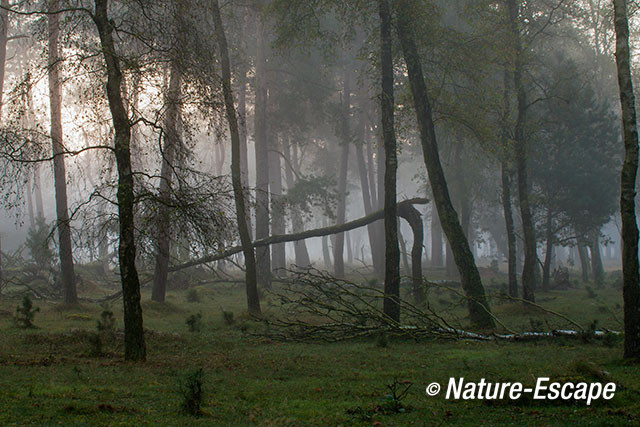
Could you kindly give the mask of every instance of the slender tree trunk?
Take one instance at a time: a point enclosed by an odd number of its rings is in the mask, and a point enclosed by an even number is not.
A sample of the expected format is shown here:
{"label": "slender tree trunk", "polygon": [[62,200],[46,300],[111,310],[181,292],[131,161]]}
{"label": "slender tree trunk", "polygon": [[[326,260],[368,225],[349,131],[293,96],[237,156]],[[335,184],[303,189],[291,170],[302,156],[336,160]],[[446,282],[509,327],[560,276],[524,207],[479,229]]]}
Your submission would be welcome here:
{"label": "slender tree trunk", "polygon": [[461,277],[462,286],[468,299],[468,305],[471,322],[476,326],[483,328],[494,328],[495,326],[477,267],[467,239],[460,224],[457,213],[452,205],[446,181],[440,160],[431,109],[421,63],[413,32],[412,9],[413,0],[397,0],[395,3],[398,14],[397,28],[403,51],[420,132],[424,158],[432,188],[435,203],[443,229],[452,247],[453,254]]}
{"label": "slender tree trunk", "polygon": [[[9,0],[2,0],[0,3],[3,7],[0,11],[0,123],[2,118],[3,96],[4,83],[5,73],[6,51],[8,35],[8,29],[9,25],[8,14]],[[0,232],[0,294],[2,293],[4,276],[3,275],[2,253],[1,248],[1,230]]]}
{"label": "slender tree trunk", "polygon": [[[247,131],[246,117],[247,119],[246,108],[247,76],[247,71],[244,63],[240,72],[240,82],[238,94],[238,110],[239,128],[240,150],[240,157],[241,179],[242,185],[245,190],[245,194],[244,201],[248,200],[250,196],[249,185],[248,160]],[[247,215],[246,219],[247,227],[251,236],[253,235],[252,230],[252,222],[250,209],[246,209]]]}
{"label": "slender tree trunk", "polygon": [[242,183],[240,161],[240,137],[234,101],[231,86],[231,72],[227,42],[219,8],[218,0],[213,0],[212,9],[217,41],[222,67],[222,84],[227,118],[231,137],[232,149],[231,171],[238,226],[242,249],[245,260],[246,274],[246,289],[248,309],[251,314],[259,315],[261,311],[257,283],[256,260],[254,250],[246,220],[246,211],[244,197],[244,190]]}
{"label": "slender tree trunk", "polygon": [[[288,161],[285,170],[285,176],[288,189],[292,189],[295,185],[294,178],[294,172],[293,167],[298,164],[297,157],[297,147],[291,143],[288,137],[285,141],[284,151]],[[305,241],[302,240],[294,242],[295,262],[296,266],[303,268],[309,267],[311,263],[307,248]],[[293,208],[290,213],[291,214],[292,228],[293,233],[298,233],[304,231],[304,225],[299,209]]]}
{"label": "slender tree trunk", "polygon": [[32,180],[30,172],[27,179],[26,188],[27,208],[28,212],[30,228],[33,229],[35,228],[35,216],[33,204],[32,189]]}
{"label": "slender tree trunk", "polygon": [[591,249],[591,253],[592,273],[594,280],[595,285],[600,288],[602,288],[604,284],[604,269],[600,249],[600,244],[598,235],[596,235],[590,247]]}
{"label": "slender tree trunk", "polygon": [[398,224],[398,238],[400,246],[400,250],[402,262],[402,265],[404,270],[403,274],[410,274],[409,260],[408,257],[407,245],[403,235],[401,231],[401,226],[402,225]]}
{"label": "slender tree trunk", "polygon": [[523,288],[523,298],[528,301],[535,301],[534,291],[535,287],[535,273],[537,262],[535,229],[530,206],[529,193],[527,156],[528,148],[524,127],[526,122],[527,104],[526,93],[522,79],[523,71],[523,55],[521,37],[519,25],[519,8],[516,0],[507,0],[512,37],[514,57],[514,69],[513,76],[517,99],[517,116],[514,135],[515,149],[515,157],[518,193],[524,238],[524,251],[525,255],[522,278]]}
{"label": "slender tree trunk", "polygon": [[392,40],[392,21],[390,8],[388,0],[378,0],[380,23],[381,54],[380,58],[381,68],[381,87],[380,104],[382,131],[385,156],[384,200],[385,258],[385,274],[384,287],[385,297],[383,305],[384,313],[395,321],[400,321],[400,306],[399,299],[400,289],[400,254],[398,242],[397,201],[397,151],[394,118],[394,88]]}
{"label": "slender tree trunk", "polygon": [[[323,260],[325,268],[325,269],[329,270],[333,267],[332,266],[330,251],[328,241],[329,243],[329,238],[326,236],[322,236],[321,245],[322,243]],[[326,219],[323,219],[323,225],[326,226],[327,222],[326,223]]]}
{"label": "slender tree trunk", "polygon": [[[317,229],[307,230],[301,233],[284,235],[271,236],[265,239],[257,240],[252,243],[254,247],[257,247],[282,243],[291,242],[304,239],[333,235],[363,227],[373,222],[380,220],[384,218],[384,210],[378,210],[370,215],[338,225],[334,225]],[[216,255],[208,256],[182,264],[176,266],[170,267],[170,271],[175,271],[215,261],[226,258],[242,251],[242,246],[237,246],[228,249]],[[409,219],[406,210],[407,206],[428,204],[429,200],[422,198],[416,198],[403,201],[398,203],[398,215],[406,219],[410,224],[418,222]]]}
{"label": "slender tree trunk", "polygon": [[180,100],[181,96],[182,74],[175,59],[171,64],[171,71],[167,96],[167,109],[165,123],[164,146],[162,151],[161,172],[159,188],[159,202],[156,223],[157,228],[155,241],[156,251],[156,257],[152,291],[152,300],[158,302],[164,302],[167,288],[168,270],[171,248],[172,231],[169,205],[170,201],[170,193],[173,177],[173,170],[176,154],[181,141],[178,128],[178,119],[181,107]]}
{"label": "slender tree trunk", "polygon": [[506,226],[507,242],[508,279],[508,283],[509,295],[514,298],[518,298],[517,269],[517,246],[511,200],[511,172],[507,162],[503,159],[501,167],[502,187],[502,203]]}
{"label": "slender tree trunk", "polygon": [[[62,91],[60,76],[60,58],[58,45],[59,31],[59,13],[48,14],[48,72],[52,146],[54,169],[54,179],[60,263],[64,300],[66,304],[77,304],[78,302],[75,280],[74,266],[72,250],[71,231],[68,207],[65,160],[63,140],[63,132],[61,119]],[[49,5],[50,11],[57,11],[59,7],[59,0],[52,0]]]}
{"label": "slender tree trunk", "polygon": [[[373,192],[369,185],[370,181],[363,149],[363,144],[366,137],[366,123],[361,116],[362,122],[360,126],[362,133],[362,140],[355,143],[355,150],[363,200],[364,210],[367,215],[373,212],[373,206],[371,196]],[[384,262],[379,256],[380,252],[377,239],[375,225],[371,224],[367,228],[372,257],[372,260],[375,273],[378,278],[382,278],[384,274],[382,266]]]}
{"label": "slender tree trunk", "polygon": [[517,269],[517,245],[512,207],[512,199],[511,186],[512,172],[510,164],[511,152],[511,145],[509,139],[509,126],[511,114],[511,87],[513,80],[510,75],[508,64],[504,64],[504,86],[503,101],[504,105],[502,129],[502,136],[501,184],[502,190],[501,199],[505,221],[507,244],[508,282],[509,295],[513,298],[518,298]]}
{"label": "slender tree trunk", "polygon": [[424,234],[424,225],[419,211],[412,205],[406,205],[398,204],[398,214],[407,221],[411,228],[413,233],[413,242],[411,256],[411,265],[412,291],[415,304],[419,306],[425,303],[425,299],[424,284],[422,272],[422,259]]}
{"label": "slender tree trunk", "polygon": [[[255,114],[254,118],[255,134],[256,186],[255,206],[256,229],[256,239],[262,239],[270,235],[269,184],[269,173],[267,123],[267,59],[266,55],[267,45],[264,24],[264,19],[258,10],[256,16],[256,28],[258,40],[255,73]],[[269,247],[256,248],[256,264],[258,285],[268,290],[271,286],[271,263]]]}
{"label": "slender tree trunk", "polygon": [[440,268],[444,266],[443,241],[442,231],[435,206],[432,211],[431,220],[431,267]]}
{"label": "slender tree trunk", "polygon": [[[272,139],[272,146],[269,152],[270,187],[271,207],[272,234],[286,234],[285,213],[283,203],[282,186],[281,146],[279,138],[274,135]],[[276,244],[271,249],[272,261],[271,266],[273,271],[282,276],[286,267],[286,248],[285,244]]]}
{"label": "slender tree trunk", "polygon": [[[338,187],[338,202],[336,220],[336,224],[340,225],[345,222],[346,212],[346,192],[348,176],[348,166],[351,136],[349,123],[350,113],[350,71],[349,66],[345,63],[344,68],[342,103],[342,126],[341,135],[342,141]],[[335,234],[334,245],[334,273],[336,277],[341,278],[345,276],[344,261],[344,233]]]}
{"label": "slender tree trunk", "polygon": [[553,245],[554,241],[553,226],[553,220],[552,211],[549,209],[547,209],[546,224],[546,245],[545,258],[543,263],[542,280],[542,291],[548,291],[550,287],[550,275],[551,265],[553,254]]}
{"label": "slender tree trunk", "polygon": [[587,283],[590,277],[589,273],[590,269],[590,261],[585,242],[582,238],[578,238],[577,243],[577,249],[581,264],[582,282]]}
{"label": "slender tree trunk", "polygon": [[113,24],[108,15],[108,0],[95,0],[95,13],[93,18],[98,29],[107,72],[107,95],[115,132],[115,151],[118,175],[118,185],[117,194],[120,230],[119,258],[124,310],[125,340],[125,360],[146,360],[146,355],[142,311],[140,303],[140,285],[135,263],[136,251],[135,245],[134,206],[134,185],[132,172],[130,147],[131,127],[123,102],[121,89],[122,81],[119,59],[116,53],[113,37]]}

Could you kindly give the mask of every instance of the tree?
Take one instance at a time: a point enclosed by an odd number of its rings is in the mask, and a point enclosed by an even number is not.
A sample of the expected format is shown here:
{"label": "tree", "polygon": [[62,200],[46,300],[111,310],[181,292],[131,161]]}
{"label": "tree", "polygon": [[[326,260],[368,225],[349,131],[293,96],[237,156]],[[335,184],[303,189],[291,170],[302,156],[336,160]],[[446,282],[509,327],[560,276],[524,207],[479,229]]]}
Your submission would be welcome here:
{"label": "tree", "polygon": [[245,279],[248,308],[249,312],[255,315],[259,315],[261,311],[257,285],[255,253],[246,221],[246,212],[240,162],[240,137],[231,85],[231,70],[228,51],[227,41],[220,12],[218,0],[212,0],[212,10],[217,42],[220,53],[220,60],[222,67],[222,85],[227,119],[231,136],[232,148],[232,163],[231,168],[233,188],[238,226],[245,261],[246,271]]}
{"label": "tree", "polygon": [[182,73],[175,57],[171,63],[169,86],[167,93],[167,114],[165,120],[164,145],[162,152],[162,159],[159,194],[159,203],[157,221],[157,235],[155,240],[156,250],[156,259],[152,293],[152,300],[158,302],[164,302],[166,293],[171,240],[170,197],[170,191],[173,178],[173,165],[179,145],[178,117],[181,109],[180,102],[182,79]]}
{"label": "tree", "polygon": [[398,241],[398,223],[396,218],[397,204],[397,152],[394,119],[394,89],[392,41],[392,26],[391,11],[387,0],[378,0],[380,23],[380,57],[381,87],[380,102],[383,142],[385,155],[384,200],[385,258],[385,286],[384,313],[396,321],[400,320],[399,290],[400,282],[400,255]]}
{"label": "tree", "polygon": [[95,11],[93,19],[98,29],[107,75],[106,91],[115,132],[114,146],[118,176],[117,198],[118,204],[119,232],[120,237],[118,250],[124,309],[125,339],[125,360],[146,360],[146,349],[144,337],[142,310],[140,303],[140,284],[135,262],[136,256],[134,214],[134,187],[131,163],[131,124],[127,115],[122,96],[122,75],[113,37],[114,25],[108,14],[108,0],[95,0]]}
{"label": "tree", "polygon": [[[257,1],[255,5],[257,9],[256,18],[257,48],[255,70],[255,115],[254,119],[255,131],[254,137],[255,143],[256,187],[255,205],[256,231],[255,236],[257,240],[269,236],[270,228],[269,187],[269,151],[267,119],[268,92],[267,73],[267,53],[268,45],[265,24],[262,8],[262,1]],[[262,247],[255,250],[258,285],[267,289],[271,287],[271,264],[269,247]]]}
{"label": "tree", "polygon": [[77,304],[78,301],[75,280],[74,265],[72,249],[71,231],[68,207],[65,160],[61,117],[62,97],[62,88],[60,74],[61,59],[59,53],[58,41],[60,28],[59,23],[59,14],[54,12],[59,11],[59,0],[51,0],[49,7],[48,24],[49,33],[48,38],[48,46],[49,52],[48,63],[49,95],[51,122],[51,135],[53,156],[55,193],[58,235],[59,239],[59,253],[64,300],[65,304]]}
{"label": "tree", "polygon": [[461,277],[462,286],[468,299],[468,305],[471,322],[476,326],[483,328],[491,328],[495,326],[476,264],[467,239],[459,221],[458,216],[452,204],[439,156],[438,147],[429,98],[423,72],[419,53],[414,34],[415,29],[416,3],[412,0],[397,0],[394,4],[397,17],[397,28],[408,73],[413,102],[420,133],[423,155],[434,197],[434,202],[437,209],[441,224],[452,248],[454,258]]}
{"label": "tree", "polygon": [[616,36],[616,59],[621,107],[625,153],[621,176],[621,194],[620,205],[622,222],[623,256],[623,286],[625,338],[624,347],[624,357],[636,359],[640,358],[640,285],[638,255],[638,230],[635,209],[636,180],[638,165],[638,135],[634,92],[630,69],[629,27],[627,13],[627,0],[613,0],[614,10],[614,20]]}
{"label": "tree", "polygon": [[528,301],[534,301],[535,273],[537,262],[535,228],[530,204],[528,175],[527,156],[528,147],[525,130],[526,116],[528,107],[525,87],[523,81],[524,66],[521,33],[519,21],[520,17],[518,3],[514,0],[507,0],[508,15],[511,32],[511,49],[513,56],[513,77],[517,103],[517,115],[514,133],[515,153],[515,163],[517,178],[517,188],[524,239],[524,260],[522,278],[523,298]]}

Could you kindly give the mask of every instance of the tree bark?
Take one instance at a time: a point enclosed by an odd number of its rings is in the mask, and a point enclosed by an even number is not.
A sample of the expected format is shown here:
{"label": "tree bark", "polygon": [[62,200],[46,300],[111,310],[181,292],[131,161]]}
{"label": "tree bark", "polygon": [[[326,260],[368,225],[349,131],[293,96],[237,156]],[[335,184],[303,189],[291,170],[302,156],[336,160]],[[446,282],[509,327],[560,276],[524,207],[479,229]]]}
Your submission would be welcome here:
{"label": "tree bark", "polygon": [[546,245],[545,258],[543,263],[542,280],[542,291],[548,291],[550,286],[550,275],[551,263],[553,255],[553,245],[554,241],[553,224],[553,217],[551,209],[547,209],[546,224]]}
{"label": "tree bark", "polygon": [[[285,234],[286,230],[285,213],[283,204],[282,191],[283,186],[282,183],[281,149],[278,137],[274,135],[269,153],[269,157],[271,210],[271,220],[272,234]],[[271,249],[272,261],[271,265],[272,271],[281,275],[286,267],[286,246],[283,244],[276,244]]]}
{"label": "tree bark", "polygon": [[[48,14],[48,73],[52,147],[54,170],[54,180],[59,248],[59,254],[64,301],[65,303],[74,305],[78,303],[73,260],[70,222],[68,210],[68,205],[62,123],[61,118],[62,96],[62,89],[60,77],[60,59],[58,43],[60,29],[58,13]],[[48,11],[53,12],[59,10],[59,0],[51,0]]]}
{"label": "tree bark", "polygon": [[[239,72],[240,76],[240,81],[238,95],[238,114],[239,124],[240,156],[241,181],[245,194],[244,200],[246,201],[250,196],[249,185],[248,160],[247,131],[246,117],[247,119],[246,108],[247,78],[247,71],[245,65],[242,63],[242,68]],[[250,236],[252,236],[252,222],[250,209],[247,209],[246,223]]]}
{"label": "tree bark", "polygon": [[625,333],[624,354],[626,358],[640,358],[640,291],[638,257],[638,230],[635,209],[635,192],[638,163],[638,138],[635,99],[630,69],[631,65],[629,42],[629,28],[627,14],[627,0],[613,0],[614,8],[614,20],[616,35],[616,59],[623,124],[625,155],[621,176],[621,197],[622,239],[624,319]]}
{"label": "tree bark", "polygon": [[431,229],[430,227],[431,235],[431,267],[437,268],[441,268],[444,264],[444,260],[442,236],[442,229],[438,218],[437,211],[433,208],[431,218]]}
{"label": "tree bark", "polygon": [[528,146],[524,130],[526,121],[527,105],[526,93],[522,79],[523,71],[523,55],[521,37],[519,25],[519,9],[516,0],[507,0],[512,39],[514,58],[514,69],[513,76],[517,99],[517,116],[514,135],[518,195],[524,238],[524,261],[522,277],[523,289],[523,298],[527,301],[535,301],[534,291],[536,282],[535,273],[537,262],[535,229],[530,205],[529,194],[527,157]]}
{"label": "tree bark", "polygon": [[407,221],[411,228],[413,233],[413,242],[411,254],[411,265],[412,291],[415,304],[419,306],[425,303],[425,292],[422,271],[422,258],[424,234],[424,225],[419,211],[412,205],[400,203],[398,207],[398,214]]}
{"label": "tree bark", "polygon": [[[5,73],[6,51],[7,44],[9,23],[8,18],[8,10],[9,4],[8,0],[2,0],[0,4],[4,7],[0,11],[0,122],[2,118],[3,98],[3,94]],[[2,255],[1,248],[1,231],[0,234],[0,295],[3,288],[3,282],[4,278],[3,273]]]}
{"label": "tree bark", "polygon": [[[297,157],[297,147],[287,138],[285,142],[284,152],[287,159],[287,164],[285,167],[285,175],[287,187],[289,190],[295,185],[294,176],[294,167],[297,167],[298,162]],[[295,262],[296,266],[303,268],[309,267],[311,263],[306,244],[304,241],[296,241],[294,244]],[[299,210],[295,208],[291,209],[292,233],[298,233],[304,231],[304,224]]]}
{"label": "tree bark", "polygon": [[108,16],[108,0],[95,0],[95,13],[93,17],[98,30],[107,73],[107,95],[115,132],[115,149],[118,177],[118,184],[117,195],[120,233],[119,252],[120,273],[122,285],[124,309],[125,341],[125,360],[146,360],[146,355],[142,311],[140,303],[140,284],[135,262],[136,250],[135,246],[134,205],[134,185],[131,164],[130,139],[131,135],[131,126],[124,105],[121,92],[122,78],[119,59],[116,52],[113,37],[114,26]]}
{"label": "tree bark", "polygon": [[589,274],[590,270],[590,261],[585,242],[580,236],[577,240],[577,249],[580,260],[581,265],[582,283],[588,283],[590,276]]}
{"label": "tree bark", "polygon": [[602,288],[604,284],[604,269],[600,249],[600,244],[598,235],[596,235],[590,247],[591,249],[591,253],[592,273],[595,285],[599,288]]}
{"label": "tree bark", "polygon": [[425,164],[427,169],[433,192],[434,200],[443,229],[452,247],[453,254],[461,277],[461,283],[467,297],[470,317],[471,322],[476,326],[489,329],[495,326],[478,270],[467,240],[459,221],[458,216],[452,204],[442,166],[440,161],[432,113],[419,54],[414,38],[411,8],[414,0],[398,0],[395,2],[398,18],[397,29],[407,67],[417,120],[419,126]]}
{"label": "tree bark", "polygon": [[169,203],[170,199],[170,193],[173,177],[173,170],[176,154],[181,141],[177,124],[181,107],[180,100],[181,96],[182,74],[177,63],[174,59],[171,63],[171,67],[167,99],[167,106],[165,122],[164,145],[162,152],[161,172],[159,188],[159,202],[156,222],[157,232],[155,240],[156,252],[156,258],[151,300],[164,303],[166,294],[172,234]]}
{"label": "tree bark", "polygon": [[[366,123],[361,116],[362,122],[360,125],[362,136],[361,140],[356,142],[355,147],[356,159],[357,161],[365,214],[367,215],[373,212],[372,195],[374,191],[370,186],[369,175],[366,162],[364,155],[363,145],[366,138]],[[377,278],[381,279],[384,275],[382,265],[384,262],[380,257],[380,250],[378,247],[378,238],[377,240],[375,225],[371,224],[367,228],[374,270]]]}
{"label": "tree bark", "polygon": [[257,315],[261,313],[260,303],[257,285],[257,274],[255,253],[246,221],[246,211],[244,197],[244,189],[242,185],[240,162],[240,137],[234,101],[231,86],[231,73],[227,41],[219,8],[218,0],[213,0],[212,9],[217,41],[222,67],[222,83],[226,113],[231,137],[232,149],[232,159],[231,163],[232,183],[236,208],[236,213],[241,244],[241,250],[245,258],[246,276],[246,290],[248,309],[251,314]]}
{"label": "tree bark", "polygon": [[[351,136],[351,132],[349,124],[351,103],[350,90],[350,67],[345,63],[343,69],[343,85],[342,102],[341,125],[341,148],[340,165],[338,183],[338,199],[336,219],[336,224],[339,225],[344,223],[346,215],[346,194],[348,175],[348,166]],[[333,259],[334,257],[334,275],[339,278],[343,278],[345,274],[344,261],[344,233],[339,233],[334,236]]]}
{"label": "tree bark", "polygon": [[504,107],[501,140],[502,138],[501,180],[501,188],[502,190],[501,199],[504,216],[507,242],[508,284],[509,295],[513,298],[518,298],[517,269],[517,245],[513,215],[511,186],[512,172],[510,164],[511,156],[511,148],[508,129],[511,115],[511,84],[513,80],[511,78],[508,64],[504,65],[504,88],[503,99]]}
{"label": "tree bark", "polygon": [[[378,210],[370,215],[351,221],[339,225],[335,225],[309,230],[299,233],[277,236],[272,236],[252,242],[253,247],[258,247],[281,243],[292,242],[309,238],[329,236],[359,228],[384,218],[384,210]],[[212,255],[171,267],[168,271],[175,271],[215,261],[226,258],[242,251],[242,246],[236,246],[216,255]],[[398,203],[398,215],[405,219],[408,215],[405,210],[406,206],[427,204],[430,200],[423,198],[415,198],[402,201]],[[410,225],[414,222],[407,219]]]}
{"label": "tree bark", "polygon": [[[256,239],[261,239],[269,236],[270,230],[269,185],[268,137],[267,132],[267,105],[268,101],[267,82],[267,45],[264,24],[264,19],[259,10],[256,14],[256,28],[258,41],[257,48],[257,55],[255,69],[255,114],[254,118],[255,134],[256,192],[255,201]],[[271,260],[269,247],[256,248],[256,262],[258,286],[268,290],[271,286]]]}
{"label": "tree bark", "polygon": [[383,312],[395,321],[400,321],[400,305],[399,301],[400,285],[400,255],[398,237],[397,206],[397,151],[394,118],[394,87],[392,41],[392,23],[390,7],[387,0],[378,0],[380,23],[380,36],[381,87],[380,104],[382,131],[385,156],[384,200],[385,258],[385,271]]}

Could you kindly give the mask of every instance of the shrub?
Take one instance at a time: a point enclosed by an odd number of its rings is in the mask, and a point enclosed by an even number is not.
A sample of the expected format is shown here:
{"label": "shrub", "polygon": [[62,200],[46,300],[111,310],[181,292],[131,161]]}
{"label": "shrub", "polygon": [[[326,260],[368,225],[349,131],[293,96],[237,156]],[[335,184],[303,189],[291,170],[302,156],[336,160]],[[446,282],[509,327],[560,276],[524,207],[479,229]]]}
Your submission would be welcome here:
{"label": "shrub", "polygon": [[186,323],[188,327],[190,332],[200,332],[202,324],[202,315],[203,314],[199,313],[197,314],[193,314],[189,316],[186,320]]}
{"label": "shrub", "polygon": [[203,386],[204,373],[202,367],[188,373],[183,379],[180,384],[180,393],[182,397],[181,409],[183,413],[193,416],[198,416],[202,415],[202,408],[201,410],[202,402],[204,397]]}
{"label": "shrub", "polygon": [[201,301],[200,296],[197,290],[195,289],[190,289],[187,293],[186,298],[187,302],[193,303],[197,303]]}
{"label": "shrub", "polygon": [[223,310],[222,314],[224,323],[229,326],[233,325],[235,322],[234,314],[233,312],[225,311]]}
{"label": "shrub", "polygon": [[22,306],[16,306],[15,320],[18,325],[19,326],[26,329],[35,327],[33,322],[35,315],[40,309],[33,306],[31,299],[28,294],[25,294],[22,300]]}

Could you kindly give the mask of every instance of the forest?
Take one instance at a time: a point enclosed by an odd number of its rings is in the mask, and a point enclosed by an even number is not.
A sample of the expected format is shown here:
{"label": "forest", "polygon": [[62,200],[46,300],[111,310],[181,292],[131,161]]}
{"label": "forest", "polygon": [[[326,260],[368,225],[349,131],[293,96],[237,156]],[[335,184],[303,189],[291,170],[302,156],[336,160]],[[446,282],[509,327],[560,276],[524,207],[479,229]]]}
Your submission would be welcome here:
{"label": "forest", "polygon": [[637,174],[639,160],[636,97],[640,35],[640,4],[623,0],[0,0],[0,425],[363,425],[633,425],[640,422],[640,287]]}

